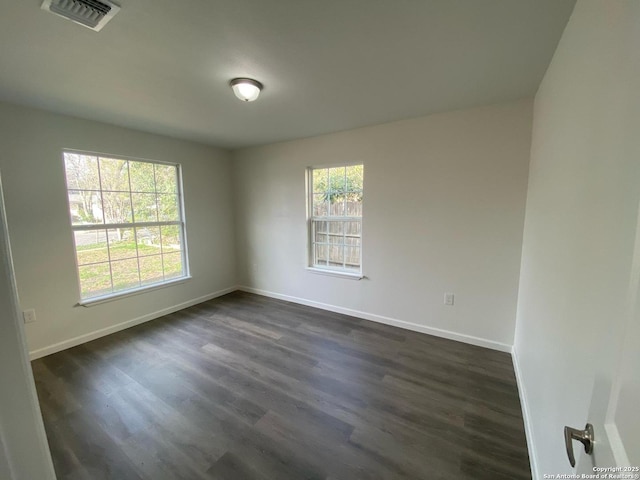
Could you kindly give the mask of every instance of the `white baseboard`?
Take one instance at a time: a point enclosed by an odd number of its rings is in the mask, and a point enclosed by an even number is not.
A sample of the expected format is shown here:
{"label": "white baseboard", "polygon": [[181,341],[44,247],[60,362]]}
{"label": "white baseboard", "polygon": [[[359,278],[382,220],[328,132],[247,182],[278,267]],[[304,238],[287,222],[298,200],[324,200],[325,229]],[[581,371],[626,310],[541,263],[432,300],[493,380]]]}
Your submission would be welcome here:
{"label": "white baseboard", "polygon": [[134,326],[189,307],[232,292],[238,289],[234,286],[215,292],[160,310],[132,319],[104,328],[85,334],[29,352],[29,356],[31,360],[39,358],[73,347],[96,339]]}
{"label": "white baseboard", "polygon": [[427,326],[370,313],[296,297],[263,290],[245,286],[238,286],[237,289],[243,291],[308,306],[343,314],[397,327],[461,342],[504,352],[511,353],[512,349],[511,345],[482,338]]}
{"label": "white baseboard", "polygon": [[532,479],[536,480],[539,478],[538,473],[538,468],[537,455],[534,441],[529,409],[527,401],[526,389],[520,368],[517,352],[514,344],[511,354],[516,378],[522,413],[529,457]]}
{"label": "white baseboard", "polygon": [[197,298],[123,322],[29,352],[29,356],[32,360],[64,350],[157,318],[214,298],[239,290],[304,305],[368,320],[409,330],[445,338],[508,353],[512,353],[512,346],[507,344],[486,339],[418,324],[406,321],[333,305],[245,286],[238,286],[228,288]]}

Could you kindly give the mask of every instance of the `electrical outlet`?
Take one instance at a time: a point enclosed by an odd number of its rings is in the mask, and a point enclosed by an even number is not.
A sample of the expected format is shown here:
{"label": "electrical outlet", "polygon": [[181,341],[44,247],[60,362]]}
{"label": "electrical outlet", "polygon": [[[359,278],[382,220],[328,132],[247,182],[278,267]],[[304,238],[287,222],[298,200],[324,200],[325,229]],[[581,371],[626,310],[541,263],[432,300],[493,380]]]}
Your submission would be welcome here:
{"label": "electrical outlet", "polygon": [[448,306],[453,306],[454,304],[454,294],[449,292],[448,292],[444,294],[444,304]]}
{"label": "electrical outlet", "polygon": [[24,322],[25,324],[29,323],[33,323],[36,322],[36,317],[35,310],[33,309],[23,310],[23,316]]}

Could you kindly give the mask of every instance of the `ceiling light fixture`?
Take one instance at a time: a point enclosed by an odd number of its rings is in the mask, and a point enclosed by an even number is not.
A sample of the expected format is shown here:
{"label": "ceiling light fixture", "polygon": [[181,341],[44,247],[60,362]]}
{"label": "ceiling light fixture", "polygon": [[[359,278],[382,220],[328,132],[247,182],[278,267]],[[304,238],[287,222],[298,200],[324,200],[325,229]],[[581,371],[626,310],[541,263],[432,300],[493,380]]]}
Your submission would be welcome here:
{"label": "ceiling light fixture", "polygon": [[255,80],[247,78],[235,78],[230,81],[230,85],[236,97],[245,102],[250,102],[257,99],[263,87],[261,83]]}

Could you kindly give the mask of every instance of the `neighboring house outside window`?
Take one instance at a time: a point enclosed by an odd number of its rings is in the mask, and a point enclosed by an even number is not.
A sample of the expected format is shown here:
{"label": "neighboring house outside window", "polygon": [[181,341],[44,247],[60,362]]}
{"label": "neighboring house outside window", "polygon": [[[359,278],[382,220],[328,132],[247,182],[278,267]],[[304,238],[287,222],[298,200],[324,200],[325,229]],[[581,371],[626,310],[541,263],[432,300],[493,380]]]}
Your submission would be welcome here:
{"label": "neighboring house outside window", "polygon": [[97,300],[176,281],[188,277],[181,185],[180,165],[65,150],[64,158],[70,215],[75,247],[81,302]]}
{"label": "neighboring house outside window", "polygon": [[363,165],[346,165],[335,167],[313,167],[308,169],[309,210],[308,214],[309,242],[309,266],[313,269],[319,269],[332,272],[359,275],[362,271],[362,224],[363,202]]}

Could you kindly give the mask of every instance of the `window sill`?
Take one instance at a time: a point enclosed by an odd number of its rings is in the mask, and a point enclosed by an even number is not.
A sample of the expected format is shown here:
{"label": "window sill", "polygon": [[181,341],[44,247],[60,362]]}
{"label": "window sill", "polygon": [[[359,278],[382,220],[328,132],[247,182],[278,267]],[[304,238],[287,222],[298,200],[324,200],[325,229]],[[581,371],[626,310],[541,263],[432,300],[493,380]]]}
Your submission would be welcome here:
{"label": "window sill", "polygon": [[192,278],[191,276],[185,276],[159,284],[150,285],[117,293],[95,297],[79,301],[77,306],[89,307],[112,301],[131,296],[137,295],[151,291],[156,290],[186,282]]}
{"label": "window sill", "polygon": [[354,280],[360,280],[365,278],[363,274],[359,272],[357,273],[353,273],[335,270],[325,269],[314,267],[306,267],[307,271],[317,274],[339,277]]}

